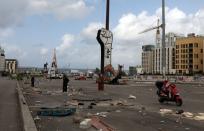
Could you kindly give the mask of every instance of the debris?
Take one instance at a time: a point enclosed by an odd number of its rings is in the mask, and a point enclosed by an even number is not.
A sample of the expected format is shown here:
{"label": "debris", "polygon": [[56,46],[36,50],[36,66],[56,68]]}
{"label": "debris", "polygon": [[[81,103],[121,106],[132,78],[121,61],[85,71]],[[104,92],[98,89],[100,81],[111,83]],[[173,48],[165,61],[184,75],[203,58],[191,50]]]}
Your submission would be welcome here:
{"label": "debris", "polygon": [[160,109],[160,114],[164,115],[167,114],[172,114],[174,112],[170,109]]}
{"label": "debris", "polygon": [[182,115],[185,117],[190,118],[194,117],[193,116],[193,113],[188,112],[184,112]]}
{"label": "debris", "polygon": [[107,117],[108,112],[101,112],[99,113],[94,114],[101,117]]}
{"label": "debris", "polygon": [[78,101],[70,101],[66,102],[66,105],[78,106],[79,105]]}
{"label": "debris", "polygon": [[34,119],[34,121],[38,121],[41,120],[39,116],[37,115]]}
{"label": "debris", "polygon": [[159,122],[161,123],[165,123],[165,121],[163,120],[161,121]]}
{"label": "debris", "polygon": [[65,116],[70,115],[76,112],[76,108],[62,108],[56,107],[58,108],[41,108],[41,111],[37,111],[37,114],[43,116]]}
{"label": "debris", "polygon": [[186,127],[185,130],[190,130],[190,128]]}
{"label": "debris", "polygon": [[80,123],[80,128],[83,129],[87,129],[91,127],[91,119],[86,119],[81,122]]}
{"label": "debris", "polygon": [[200,115],[195,116],[194,119],[196,120],[203,121],[204,119],[204,113],[197,113]]}
{"label": "debris", "polygon": [[91,121],[91,125],[100,131],[115,131],[117,130],[113,128],[103,121],[101,120],[97,117],[92,117]]}
{"label": "debris", "polygon": [[181,110],[176,111],[176,114],[180,114],[184,113],[184,110],[181,109]]}
{"label": "debris", "polygon": [[132,95],[129,95],[128,99],[136,99],[136,96]]}
{"label": "debris", "polygon": [[121,111],[120,110],[116,110],[115,112],[120,113]]}

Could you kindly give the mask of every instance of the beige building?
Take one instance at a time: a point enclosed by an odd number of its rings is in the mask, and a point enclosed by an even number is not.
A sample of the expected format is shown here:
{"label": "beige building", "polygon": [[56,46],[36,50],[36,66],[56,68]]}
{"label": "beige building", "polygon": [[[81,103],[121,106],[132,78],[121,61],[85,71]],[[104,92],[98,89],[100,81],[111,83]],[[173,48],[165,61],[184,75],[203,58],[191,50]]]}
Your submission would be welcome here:
{"label": "beige building", "polygon": [[142,56],[142,65],[143,73],[147,74],[151,74],[153,73],[154,63],[154,50],[155,46],[153,45],[146,45],[142,46],[142,51],[143,49]]}
{"label": "beige building", "polygon": [[203,52],[204,42],[204,36],[195,36],[195,34],[193,33],[190,34],[189,33],[187,37],[180,38],[176,40],[176,72],[179,74],[187,74],[200,73],[204,73],[204,67],[203,60],[204,56]]}
{"label": "beige building", "polygon": [[5,71],[12,74],[18,73],[17,72],[18,63],[16,59],[6,59],[5,62]]}

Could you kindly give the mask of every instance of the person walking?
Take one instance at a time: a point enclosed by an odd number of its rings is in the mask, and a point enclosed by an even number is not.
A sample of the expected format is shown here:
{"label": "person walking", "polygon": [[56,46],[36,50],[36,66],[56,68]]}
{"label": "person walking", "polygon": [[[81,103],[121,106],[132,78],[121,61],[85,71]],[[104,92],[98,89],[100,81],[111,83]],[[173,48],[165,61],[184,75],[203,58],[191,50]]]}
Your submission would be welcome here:
{"label": "person walking", "polygon": [[67,92],[67,88],[69,81],[68,77],[64,74],[63,77],[63,92]]}
{"label": "person walking", "polygon": [[35,85],[35,79],[33,75],[31,78],[31,87],[34,87]]}

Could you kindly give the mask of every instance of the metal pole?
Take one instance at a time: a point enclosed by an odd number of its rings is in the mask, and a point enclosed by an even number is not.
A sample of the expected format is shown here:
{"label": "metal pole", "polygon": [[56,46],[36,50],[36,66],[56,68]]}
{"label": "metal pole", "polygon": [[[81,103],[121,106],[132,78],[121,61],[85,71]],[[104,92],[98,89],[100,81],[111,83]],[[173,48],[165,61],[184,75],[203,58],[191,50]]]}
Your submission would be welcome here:
{"label": "metal pole", "polygon": [[165,0],[162,0],[162,65],[163,77],[165,78],[166,64],[166,57],[165,42]]}
{"label": "metal pole", "polygon": [[106,29],[109,30],[109,16],[110,4],[110,0],[107,0],[106,3]]}

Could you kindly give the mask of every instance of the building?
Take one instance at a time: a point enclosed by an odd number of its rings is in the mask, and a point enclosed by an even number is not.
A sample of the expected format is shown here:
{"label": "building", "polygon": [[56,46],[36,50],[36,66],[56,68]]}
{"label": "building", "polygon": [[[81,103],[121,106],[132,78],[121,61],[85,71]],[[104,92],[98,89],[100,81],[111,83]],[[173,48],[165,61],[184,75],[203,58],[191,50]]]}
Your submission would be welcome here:
{"label": "building", "polygon": [[176,72],[179,74],[187,74],[200,73],[204,73],[204,67],[203,60],[204,56],[203,52],[204,42],[204,36],[195,36],[195,34],[193,33],[189,34],[187,35],[189,36],[177,39],[176,44]]}
{"label": "building", "polygon": [[141,65],[136,65],[138,66],[129,66],[129,76],[134,76],[138,75],[143,74],[143,69]]}
{"label": "building", "polygon": [[17,71],[18,63],[16,59],[5,59],[5,71],[11,74],[13,74],[17,73]]}
{"label": "building", "polygon": [[154,45],[145,45],[143,46],[142,47],[142,66],[144,74],[151,74],[153,73],[154,65],[154,54],[153,56],[155,47]]}
{"label": "building", "polygon": [[[165,70],[165,74],[174,74],[176,73],[175,62],[175,56],[176,40],[178,38],[183,37],[183,35],[179,35],[174,33],[169,32],[171,33],[166,34],[165,39],[165,49],[166,59],[165,57],[166,62],[164,63],[166,63]],[[162,64],[162,45],[160,37],[161,36],[157,34],[156,37],[156,46],[153,54],[154,56],[154,66],[155,64],[153,71],[154,74],[161,74],[163,73]],[[157,32],[158,34],[158,31]]]}
{"label": "building", "polygon": [[0,72],[6,71],[5,70],[5,54],[4,50],[0,47]]}

